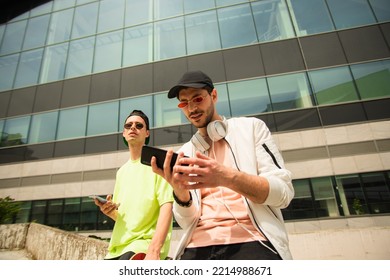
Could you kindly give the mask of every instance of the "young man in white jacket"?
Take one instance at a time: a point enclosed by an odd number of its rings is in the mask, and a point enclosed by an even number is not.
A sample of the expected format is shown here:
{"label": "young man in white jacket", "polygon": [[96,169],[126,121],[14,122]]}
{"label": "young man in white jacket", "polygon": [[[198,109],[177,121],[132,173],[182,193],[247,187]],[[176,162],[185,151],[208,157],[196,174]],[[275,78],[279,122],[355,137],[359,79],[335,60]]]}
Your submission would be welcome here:
{"label": "young man in white jacket", "polygon": [[287,233],[285,229],[281,210],[289,205],[294,195],[290,172],[284,168],[284,162],[265,123],[259,119],[245,117],[226,119],[217,113],[216,106],[218,95],[211,78],[201,71],[191,71],[184,74],[177,84],[169,90],[168,97],[180,100],[178,106],[190,122],[198,128],[198,132],[179,151],[179,156],[172,172],[169,166],[173,151],[168,151],[163,170],[157,168],[155,159],[151,159],[153,171],[164,177],[173,188],[174,199],[173,212],[176,220],[184,231],[183,236],[178,245],[174,258],[181,259],[235,260],[252,259],[293,259],[289,250]]}

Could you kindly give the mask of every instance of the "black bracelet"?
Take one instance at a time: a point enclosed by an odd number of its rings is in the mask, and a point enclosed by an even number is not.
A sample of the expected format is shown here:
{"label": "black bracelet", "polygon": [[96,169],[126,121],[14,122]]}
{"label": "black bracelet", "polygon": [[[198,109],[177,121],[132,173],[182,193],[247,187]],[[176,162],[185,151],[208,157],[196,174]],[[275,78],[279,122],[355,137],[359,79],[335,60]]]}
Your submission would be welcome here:
{"label": "black bracelet", "polygon": [[190,207],[192,204],[192,197],[191,192],[189,192],[190,194],[190,199],[186,202],[184,202],[178,199],[174,192],[173,193],[173,197],[176,203],[181,206],[184,207]]}

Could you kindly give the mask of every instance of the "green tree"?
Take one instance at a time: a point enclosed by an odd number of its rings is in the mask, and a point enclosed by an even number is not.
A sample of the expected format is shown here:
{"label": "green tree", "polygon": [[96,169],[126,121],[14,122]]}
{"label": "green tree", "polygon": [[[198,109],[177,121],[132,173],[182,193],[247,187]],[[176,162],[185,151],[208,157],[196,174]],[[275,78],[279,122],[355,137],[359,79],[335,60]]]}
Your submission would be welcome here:
{"label": "green tree", "polygon": [[0,224],[4,224],[11,220],[17,215],[21,208],[21,206],[20,202],[16,202],[10,197],[8,196],[4,198],[0,198]]}

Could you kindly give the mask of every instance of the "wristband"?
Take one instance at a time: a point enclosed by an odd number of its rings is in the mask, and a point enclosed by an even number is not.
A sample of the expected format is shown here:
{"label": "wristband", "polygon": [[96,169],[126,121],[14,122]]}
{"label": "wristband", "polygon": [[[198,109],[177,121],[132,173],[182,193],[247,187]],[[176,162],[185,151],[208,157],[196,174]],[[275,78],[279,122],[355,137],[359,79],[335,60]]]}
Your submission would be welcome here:
{"label": "wristband", "polygon": [[189,192],[190,194],[190,199],[186,202],[184,202],[178,199],[174,192],[173,193],[173,197],[176,203],[181,206],[184,207],[188,208],[189,207],[192,205],[192,197],[191,192]]}

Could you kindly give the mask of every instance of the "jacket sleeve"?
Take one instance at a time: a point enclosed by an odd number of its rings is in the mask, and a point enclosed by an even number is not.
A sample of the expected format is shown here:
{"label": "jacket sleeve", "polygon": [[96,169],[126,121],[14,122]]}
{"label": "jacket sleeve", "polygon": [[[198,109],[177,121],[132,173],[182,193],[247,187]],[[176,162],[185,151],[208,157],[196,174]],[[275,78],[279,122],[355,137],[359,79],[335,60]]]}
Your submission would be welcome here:
{"label": "jacket sleeve", "polygon": [[294,191],[291,176],[291,172],[285,168],[283,159],[276,145],[266,124],[262,120],[255,119],[254,124],[254,128],[255,150],[257,165],[257,174],[264,177],[268,180],[270,188],[269,194],[264,204],[278,208],[287,208],[294,196]]}

